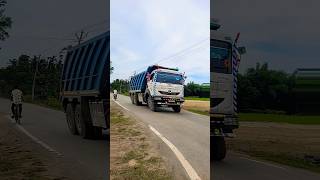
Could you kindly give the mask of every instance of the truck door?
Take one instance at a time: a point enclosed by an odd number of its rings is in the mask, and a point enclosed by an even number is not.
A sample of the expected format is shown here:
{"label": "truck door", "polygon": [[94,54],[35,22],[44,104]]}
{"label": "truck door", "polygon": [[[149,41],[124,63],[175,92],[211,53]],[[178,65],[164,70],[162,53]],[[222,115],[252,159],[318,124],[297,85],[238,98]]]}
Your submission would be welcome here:
{"label": "truck door", "polygon": [[147,83],[148,89],[150,93],[151,96],[155,96],[155,83],[154,85],[155,81],[154,83],[155,79],[154,81],[155,75],[155,73],[153,73],[150,75],[150,79]]}

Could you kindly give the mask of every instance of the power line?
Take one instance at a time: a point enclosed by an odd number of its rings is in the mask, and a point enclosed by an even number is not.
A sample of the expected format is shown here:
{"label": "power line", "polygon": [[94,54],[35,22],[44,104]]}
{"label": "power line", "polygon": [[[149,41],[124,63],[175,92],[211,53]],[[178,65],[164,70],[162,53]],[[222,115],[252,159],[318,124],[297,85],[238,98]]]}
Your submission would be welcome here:
{"label": "power line", "polygon": [[[152,63],[153,64],[157,64],[161,62],[169,60],[182,54],[187,52],[207,41],[211,38],[207,37],[206,38],[199,41],[195,43],[190,46],[183,49],[175,53],[164,58],[162,58]],[[134,71],[135,72],[143,69],[149,66],[145,66],[141,68]]]}

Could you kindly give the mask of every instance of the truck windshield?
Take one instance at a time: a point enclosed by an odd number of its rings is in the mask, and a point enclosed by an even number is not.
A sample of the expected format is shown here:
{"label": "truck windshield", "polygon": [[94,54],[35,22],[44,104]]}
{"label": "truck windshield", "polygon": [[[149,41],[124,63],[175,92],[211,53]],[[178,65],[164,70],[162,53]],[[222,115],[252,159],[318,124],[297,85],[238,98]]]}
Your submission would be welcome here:
{"label": "truck windshield", "polygon": [[229,74],[231,73],[231,66],[232,68],[231,59],[231,45],[230,43],[216,40],[211,40],[210,45],[210,61],[211,59],[210,68],[210,72],[222,73]]}
{"label": "truck windshield", "polygon": [[182,75],[170,73],[164,72],[158,72],[155,80],[156,82],[165,83],[176,84],[180,84],[182,85],[184,81],[183,77],[182,76]]}

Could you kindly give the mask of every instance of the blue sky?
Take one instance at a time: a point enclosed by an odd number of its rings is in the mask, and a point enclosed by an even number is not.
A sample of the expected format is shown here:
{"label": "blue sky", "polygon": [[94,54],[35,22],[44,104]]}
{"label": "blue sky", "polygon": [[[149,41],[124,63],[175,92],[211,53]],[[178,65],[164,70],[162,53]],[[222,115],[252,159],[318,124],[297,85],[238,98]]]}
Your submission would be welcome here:
{"label": "blue sky", "polygon": [[209,0],[137,0],[111,0],[110,28],[111,30],[111,58],[112,64],[115,69],[111,76],[111,80],[118,79],[128,79],[133,73],[143,71],[148,65],[157,64],[172,67],[177,67],[187,75],[187,81],[194,81],[198,83],[202,83],[209,82],[209,36],[210,31],[209,26],[210,7]]}

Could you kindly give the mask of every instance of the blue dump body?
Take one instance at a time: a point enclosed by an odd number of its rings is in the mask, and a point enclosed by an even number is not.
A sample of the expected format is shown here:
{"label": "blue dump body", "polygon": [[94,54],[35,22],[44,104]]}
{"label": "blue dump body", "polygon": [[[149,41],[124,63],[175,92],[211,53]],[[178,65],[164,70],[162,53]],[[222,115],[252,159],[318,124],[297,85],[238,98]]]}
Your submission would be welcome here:
{"label": "blue dump body", "polygon": [[62,94],[65,96],[76,93],[101,94],[106,91],[103,89],[108,88],[109,80],[110,58],[110,33],[106,32],[68,50],[64,64],[62,76],[61,80],[62,86]]}
{"label": "blue dump body", "polygon": [[149,66],[146,71],[144,71],[131,77],[131,79],[129,85],[130,91],[140,92],[144,92],[146,89],[147,81],[146,77],[148,73],[150,73],[156,69],[160,68],[163,69],[169,69],[171,68],[160,67],[162,66],[152,65],[154,66]]}

